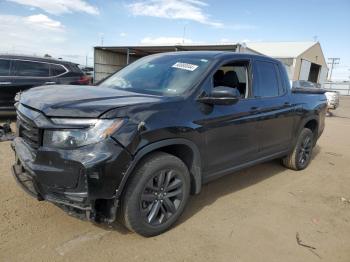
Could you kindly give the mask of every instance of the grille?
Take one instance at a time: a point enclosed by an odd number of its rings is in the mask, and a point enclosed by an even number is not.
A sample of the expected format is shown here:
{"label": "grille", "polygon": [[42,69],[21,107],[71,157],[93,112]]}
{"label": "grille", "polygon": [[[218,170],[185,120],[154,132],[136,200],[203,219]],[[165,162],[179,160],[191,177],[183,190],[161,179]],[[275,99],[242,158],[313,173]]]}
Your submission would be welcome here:
{"label": "grille", "polygon": [[17,118],[18,136],[23,138],[26,143],[30,146],[35,149],[38,149],[40,145],[40,133],[38,128],[32,120],[22,114],[18,111],[17,112]]}

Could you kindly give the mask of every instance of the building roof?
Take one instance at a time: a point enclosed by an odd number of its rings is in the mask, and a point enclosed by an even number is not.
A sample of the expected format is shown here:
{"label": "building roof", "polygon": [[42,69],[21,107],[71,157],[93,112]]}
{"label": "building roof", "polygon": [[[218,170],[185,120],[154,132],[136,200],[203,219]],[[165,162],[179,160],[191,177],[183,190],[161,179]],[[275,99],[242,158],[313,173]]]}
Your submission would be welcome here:
{"label": "building roof", "polygon": [[211,45],[193,44],[189,45],[186,44],[182,45],[156,45],[148,46],[144,45],[134,46],[98,46],[94,48],[97,49],[115,52],[127,54],[128,50],[130,54],[135,55],[144,55],[157,53],[161,52],[184,51],[199,51],[203,50],[210,51],[236,51],[240,46],[240,44],[217,44]]}
{"label": "building roof", "polygon": [[248,42],[246,44],[248,48],[258,52],[265,55],[277,58],[295,58],[297,57],[313,46],[317,44],[319,42]]}

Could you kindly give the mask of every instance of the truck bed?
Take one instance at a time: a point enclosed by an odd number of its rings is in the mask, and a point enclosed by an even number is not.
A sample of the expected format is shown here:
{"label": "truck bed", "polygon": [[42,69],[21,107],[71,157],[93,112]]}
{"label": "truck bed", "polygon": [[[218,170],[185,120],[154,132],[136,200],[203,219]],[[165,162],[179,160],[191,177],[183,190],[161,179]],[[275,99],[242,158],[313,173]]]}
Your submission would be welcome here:
{"label": "truck bed", "polygon": [[323,94],[327,92],[325,89],[317,88],[303,88],[297,87],[299,88],[293,88],[291,89],[292,93],[297,93],[314,94]]}

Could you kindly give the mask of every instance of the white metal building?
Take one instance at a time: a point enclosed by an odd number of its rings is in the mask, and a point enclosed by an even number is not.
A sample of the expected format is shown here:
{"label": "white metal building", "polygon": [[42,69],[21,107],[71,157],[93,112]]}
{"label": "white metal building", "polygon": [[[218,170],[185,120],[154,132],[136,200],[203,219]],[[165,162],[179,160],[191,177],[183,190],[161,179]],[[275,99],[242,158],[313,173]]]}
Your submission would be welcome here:
{"label": "white metal building", "polygon": [[144,56],[163,52],[186,51],[215,50],[224,51],[240,52],[241,46],[240,44],[220,44],[216,45],[167,45],[145,46],[118,46],[94,47],[94,81],[96,82],[101,80],[130,63]]}
{"label": "white metal building", "polygon": [[324,56],[319,42],[258,42],[254,43],[247,43],[248,48],[262,54],[273,57],[283,62],[286,66],[290,80],[306,80],[317,83],[323,84],[326,80],[328,72],[327,62]]}
{"label": "white metal building", "polygon": [[127,64],[147,55],[164,52],[178,51],[213,50],[240,52],[259,54],[270,56],[280,60],[286,65],[287,70],[290,80],[308,80],[314,82],[323,84],[326,79],[328,71],[327,64],[320,45],[318,42],[259,42],[243,44],[237,43],[206,45],[173,45],[151,46],[120,46],[94,47],[94,80],[96,82],[108,76],[114,72],[120,69]]}

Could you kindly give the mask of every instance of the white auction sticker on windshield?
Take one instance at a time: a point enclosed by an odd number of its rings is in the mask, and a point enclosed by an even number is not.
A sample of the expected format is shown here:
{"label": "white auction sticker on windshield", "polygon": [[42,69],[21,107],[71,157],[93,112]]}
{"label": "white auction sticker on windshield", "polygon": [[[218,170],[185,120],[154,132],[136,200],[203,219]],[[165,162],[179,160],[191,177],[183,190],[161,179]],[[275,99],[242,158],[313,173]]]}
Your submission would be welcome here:
{"label": "white auction sticker on windshield", "polygon": [[198,67],[198,65],[196,65],[185,63],[178,62],[176,63],[171,67],[175,68],[191,71],[193,71],[197,69]]}

